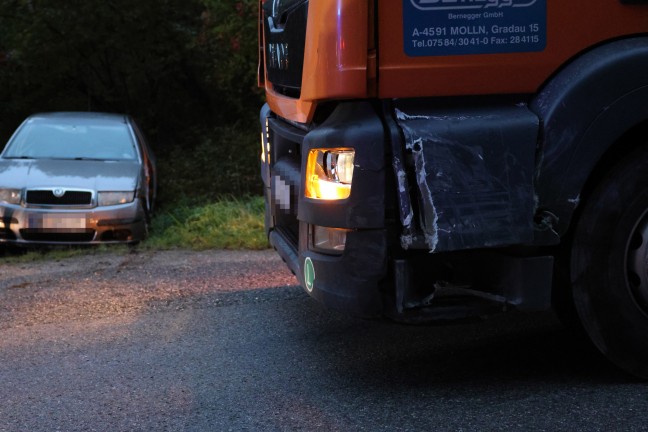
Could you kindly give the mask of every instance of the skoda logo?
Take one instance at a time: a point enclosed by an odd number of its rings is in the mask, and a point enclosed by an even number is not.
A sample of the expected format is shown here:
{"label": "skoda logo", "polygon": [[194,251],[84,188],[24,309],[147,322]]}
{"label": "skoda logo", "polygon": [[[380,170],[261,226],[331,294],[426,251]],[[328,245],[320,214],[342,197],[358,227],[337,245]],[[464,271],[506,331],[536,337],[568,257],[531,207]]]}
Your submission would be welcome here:
{"label": "skoda logo", "polygon": [[61,188],[57,188],[53,190],[53,192],[54,196],[58,198],[62,197],[65,193],[65,189]]}

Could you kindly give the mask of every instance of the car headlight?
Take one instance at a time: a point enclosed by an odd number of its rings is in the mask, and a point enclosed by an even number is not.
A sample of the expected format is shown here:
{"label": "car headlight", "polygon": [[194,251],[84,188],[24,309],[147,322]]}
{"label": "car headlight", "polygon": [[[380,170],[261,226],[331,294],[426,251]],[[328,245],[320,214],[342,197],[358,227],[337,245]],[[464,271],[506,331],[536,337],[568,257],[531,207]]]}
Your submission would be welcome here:
{"label": "car headlight", "polygon": [[20,204],[21,198],[21,189],[14,189],[0,188],[0,202],[5,202],[11,204]]}
{"label": "car headlight", "polygon": [[134,197],[134,191],[112,191],[108,192],[98,192],[98,206],[108,206],[129,203],[133,201]]}
{"label": "car headlight", "polygon": [[311,198],[327,200],[339,200],[348,198],[351,193],[351,185],[353,176],[355,151],[350,149],[314,149],[309,152],[307,164],[306,179],[306,197]]}

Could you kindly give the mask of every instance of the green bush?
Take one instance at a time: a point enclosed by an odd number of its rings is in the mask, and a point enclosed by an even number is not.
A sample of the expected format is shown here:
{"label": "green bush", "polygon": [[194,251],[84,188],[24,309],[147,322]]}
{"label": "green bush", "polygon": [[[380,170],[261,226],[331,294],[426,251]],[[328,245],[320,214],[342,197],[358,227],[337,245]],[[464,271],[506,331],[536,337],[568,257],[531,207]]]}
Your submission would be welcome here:
{"label": "green bush", "polygon": [[[195,138],[196,142],[193,146],[175,146],[163,157],[158,157],[158,171],[159,185],[158,200],[161,208],[170,208],[181,202],[186,205],[200,204],[217,200],[224,195],[244,196],[249,195],[261,195],[261,183],[259,171],[259,139],[258,134],[252,125],[234,125],[225,127],[219,127],[197,134]],[[250,129],[254,129],[254,133],[250,133]]]}
{"label": "green bush", "polygon": [[11,133],[25,117],[36,112],[65,110],[122,112],[132,115],[140,124],[151,142],[160,166],[160,205],[172,207],[178,198],[198,199],[228,194],[258,193],[257,116],[262,100],[261,93],[256,85],[257,49],[257,0],[66,0],[3,0],[0,4],[0,140],[4,144]]}

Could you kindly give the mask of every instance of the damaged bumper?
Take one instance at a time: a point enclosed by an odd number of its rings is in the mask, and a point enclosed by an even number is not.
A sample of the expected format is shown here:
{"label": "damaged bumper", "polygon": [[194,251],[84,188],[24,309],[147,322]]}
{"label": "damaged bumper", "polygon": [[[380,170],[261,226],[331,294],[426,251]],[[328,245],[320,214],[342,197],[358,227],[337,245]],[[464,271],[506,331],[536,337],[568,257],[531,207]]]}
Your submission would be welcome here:
{"label": "damaged bumper", "polygon": [[[339,106],[322,125],[313,130],[301,129],[297,126],[274,118],[267,107],[260,113],[263,132],[262,176],[264,180],[266,201],[266,228],[271,244],[275,247],[310,295],[331,308],[362,316],[376,316],[382,313],[382,300],[379,286],[387,275],[387,233],[385,229],[385,150],[383,125],[370,103],[347,103]],[[344,149],[354,152],[353,173],[349,196],[342,199],[308,198],[302,189],[307,181],[308,154],[313,150],[330,153],[336,149]],[[315,233],[328,230],[344,230],[344,242],[326,252],[322,251]]]}
{"label": "damaged bumper", "polygon": [[[499,253],[500,248],[531,243],[534,235],[533,219],[534,207],[533,181],[539,121],[524,105],[478,106],[472,109],[428,108],[419,102],[395,101],[389,109],[380,110],[368,102],[340,103],[323,124],[311,128],[276,118],[266,105],[261,113],[262,135],[261,169],[266,199],[266,229],[271,243],[298,278],[307,293],[328,307],[362,317],[387,315],[400,320],[415,321],[421,318],[457,318],[482,313],[494,305],[500,310],[508,305],[530,309],[545,309],[549,304],[553,261],[551,257],[517,257]],[[355,152],[353,176],[348,197],[337,199],[310,198],[304,188],[312,175],[307,168],[311,152],[332,153],[338,149]],[[343,230],[343,242],[338,239],[334,249],[322,250],[316,233]],[[461,295],[439,296],[439,286],[460,286]],[[484,302],[468,302],[465,298],[475,295]]]}
{"label": "damaged bumper", "polygon": [[410,199],[410,189],[414,190],[419,206],[417,218],[401,221],[405,229],[402,240],[403,248],[425,248],[433,252],[440,252],[523,244],[533,241],[534,190],[533,183],[536,147],[539,130],[539,119],[524,105],[515,105],[431,108],[414,101],[397,101],[395,108],[396,121],[404,136],[404,151],[410,159],[413,175],[399,175],[401,201]]}

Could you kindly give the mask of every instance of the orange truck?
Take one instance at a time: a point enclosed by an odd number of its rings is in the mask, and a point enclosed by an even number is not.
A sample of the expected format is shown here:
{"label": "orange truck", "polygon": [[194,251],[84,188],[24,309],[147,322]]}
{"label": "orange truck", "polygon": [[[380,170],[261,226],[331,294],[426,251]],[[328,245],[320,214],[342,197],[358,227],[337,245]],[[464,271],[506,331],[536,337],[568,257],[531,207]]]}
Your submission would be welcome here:
{"label": "orange truck", "polygon": [[270,241],[310,295],[328,307],[361,317],[385,317],[404,322],[465,318],[508,309],[539,310],[555,307],[561,317],[581,325],[594,343],[613,363],[636,375],[648,378],[648,0],[260,0],[259,39],[259,83],[265,90],[267,101],[261,111],[262,141],[261,170],[266,200],[266,227]]}

